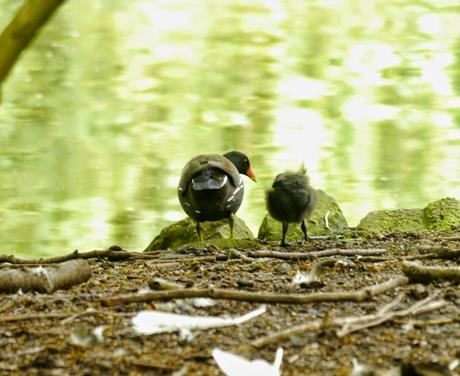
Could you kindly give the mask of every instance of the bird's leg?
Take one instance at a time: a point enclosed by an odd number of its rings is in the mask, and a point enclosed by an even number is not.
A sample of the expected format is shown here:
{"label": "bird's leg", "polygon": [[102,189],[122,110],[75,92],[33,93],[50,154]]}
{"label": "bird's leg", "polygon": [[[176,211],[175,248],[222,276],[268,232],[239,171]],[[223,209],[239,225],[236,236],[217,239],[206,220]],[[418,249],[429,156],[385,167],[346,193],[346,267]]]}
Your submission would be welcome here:
{"label": "bird's leg", "polygon": [[288,229],[288,223],[287,221],[283,221],[282,224],[282,235],[281,246],[287,246],[287,243],[285,241],[286,234]]}
{"label": "bird's leg", "polygon": [[302,219],[301,225],[301,229],[304,235],[304,242],[307,242],[309,239],[307,233],[307,229],[306,222],[305,218],[303,221]]}
{"label": "bird's leg", "polygon": [[230,239],[233,239],[234,220],[234,214],[232,213],[230,213],[228,218],[230,233]]}
{"label": "bird's leg", "polygon": [[196,229],[199,240],[200,241],[204,240],[203,239],[200,223],[199,221],[196,221]]}

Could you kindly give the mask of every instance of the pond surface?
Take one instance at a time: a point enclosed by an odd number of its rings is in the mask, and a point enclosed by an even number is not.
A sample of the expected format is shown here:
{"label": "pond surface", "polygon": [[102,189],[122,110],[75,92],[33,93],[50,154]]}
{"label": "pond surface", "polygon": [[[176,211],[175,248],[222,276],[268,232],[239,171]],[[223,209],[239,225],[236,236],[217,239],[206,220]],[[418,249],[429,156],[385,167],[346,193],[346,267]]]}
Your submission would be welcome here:
{"label": "pond surface", "polygon": [[[81,0],[67,2],[23,55],[3,88],[3,101],[0,107],[0,252],[30,257],[64,254],[75,249],[85,251],[117,244],[131,250],[141,250],[167,224],[184,217],[175,193],[182,167],[194,154],[240,150],[248,154],[259,181],[256,185],[247,178],[244,204],[238,213],[249,225],[255,234],[264,215],[264,191],[278,172],[306,165],[313,185],[336,197],[352,227],[371,209],[423,207],[429,202],[447,196],[460,198],[460,6],[457,1],[327,1],[274,0],[164,1]],[[0,29],[4,28],[20,4],[14,0],[0,0]]]}

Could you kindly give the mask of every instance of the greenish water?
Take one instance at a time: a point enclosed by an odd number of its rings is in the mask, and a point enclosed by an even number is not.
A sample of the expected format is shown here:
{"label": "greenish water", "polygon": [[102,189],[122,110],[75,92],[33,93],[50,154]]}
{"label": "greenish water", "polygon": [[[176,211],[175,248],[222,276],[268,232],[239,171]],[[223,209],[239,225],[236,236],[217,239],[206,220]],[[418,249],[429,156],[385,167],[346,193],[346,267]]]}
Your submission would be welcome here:
{"label": "greenish water", "polygon": [[[304,161],[314,186],[323,189],[338,200],[351,226],[372,209],[418,207],[445,196],[460,197],[460,4],[454,1],[252,0],[158,1],[82,0],[67,2],[22,57],[4,86],[0,113],[0,252],[30,257],[64,254],[75,249],[85,251],[117,244],[132,250],[141,250],[166,225],[184,216],[175,194],[181,168],[195,154],[239,149],[249,154],[259,182],[246,181],[246,198],[238,214],[256,231],[264,215],[264,192],[278,171],[298,168]],[[20,4],[14,0],[0,0],[0,29],[6,25]]]}

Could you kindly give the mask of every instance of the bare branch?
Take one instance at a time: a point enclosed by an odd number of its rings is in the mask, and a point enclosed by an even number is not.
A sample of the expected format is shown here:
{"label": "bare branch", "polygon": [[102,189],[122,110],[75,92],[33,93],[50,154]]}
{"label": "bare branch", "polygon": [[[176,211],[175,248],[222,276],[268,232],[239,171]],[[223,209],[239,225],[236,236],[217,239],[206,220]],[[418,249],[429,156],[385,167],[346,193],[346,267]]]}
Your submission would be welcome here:
{"label": "bare branch", "polygon": [[65,289],[77,284],[87,281],[91,276],[91,269],[86,261],[82,260],[71,260],[62,263],[45,267],[29,267],[10,269],[4,269],[0,270],[0,291],[4,292],[15,293],[20,289],[25,292],[28,291],[34,291],[50,293],[58,289]]}
{"label": "bare branch", "polygon": [[53,257],[45,259],[26,259],[18,258],[12,255],[0,255],[0,263],[9,263],[8,267],[15,265],[27,266],[49,264],[60,263],[66,261],[78,259],[103,258],[107,259],[111,261],[116,261],[132,259],[158,259],[158,255],[145,254],[141,252],[128,252],[117,246],[113,246],[105,250],[96,250],[82,253],[75,251],[66,255]]}
{"label": "bare branch", "polygon": [[190,298],[205,297],[209,298],[274,304],[278,303],[283,304],[306,304],[316,302],[330,302],[351,301],[360,302],[398,287],[407,284],[408,278],[401,276],[397,276],[385,282],[372,286],[367,286],[357,291],[351,292],[330,292],[306,294],[281,294],[257,292],[250,292],[226,289],[214,289],[210,288],[196,289],[181,289],[149,292],[140,294],[130,294],[101,298],[100,300],[103,305],[112,306],[132,303],[147,302],[156,300],[165,301],[182,298]]}
{"label": "bare branch", "polygon": [[46,1],[36,0],[27,0],[7,27],[0,35],[0,86],[14,65],[20,54],[29,44],[39,30],[56,10],[65,0],[50,0]]}
{"label": "bare branch", "polygon": [[136,313],[129,313],[115,312],[104,310],[86,310],[88,311],[74,313],[72,312],[64,312],[42,313],[13,314],[11,315],[0,315],[0,323],[8,322],[27,321],[33,320],[56,319],[63,319],[61,323],[65,323],[81,317],[90,316],[112,316],[129,317],[134,315]]}
{"label": "bare branch", "polygon": [[384,249],[339,249],[333,248],[319,251],[307,252],[285,252],[264,250],[256,251],[249,251],[245,253],[249,256],[256,258],[256,257],[277,258],[284,259],[305,260],[309,260],[314,259],[319,257],[340,256],[362,256],[381,255],[387,251]]}
{"label": "bare branch", "polygon": [[409,262],[405,261],[407,262],[403,262],[403,271],[405,275],[409,278],[411,282],[418,282],[426,284],[436,281],[444,280],[458,283],[460,280],[460,267],[427,267],[413,262]]}
{"label": "bare branch", "polygon": [[[346,330],[342,329],[337,332],[337,336],[344,336],[352,331],[363,329],[369,327],[378,325],[384,322],[405,316],[419,314],[429,312],[440,308],[448,304],[442,300],[434,301],[426,305],[427,298],[422,301],[416,302],[414,305],[404,310],[372,314],[359,317],[357,316],[351,316],[339,318],[327,318],[327,329],[335,326],[340,327],[345,325],[348,329]],[[255,347],[261,347],[269,344],[278,343],[285,340],[304,333],[317,331],[325,327],[325,319],[319,319],[308,323],[292,327],[258,339],[249,344]],[[355,324],[357,326],[351,327]]]}

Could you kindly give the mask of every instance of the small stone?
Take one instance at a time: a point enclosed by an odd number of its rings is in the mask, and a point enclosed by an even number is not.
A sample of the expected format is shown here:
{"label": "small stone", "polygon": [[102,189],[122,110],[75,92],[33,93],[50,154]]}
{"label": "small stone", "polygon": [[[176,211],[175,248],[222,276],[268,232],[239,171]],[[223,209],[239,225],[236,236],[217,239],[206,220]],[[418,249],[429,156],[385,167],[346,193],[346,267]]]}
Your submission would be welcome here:
{"label": "small stone", "polygon": [[276,272],[280,274],[285,274],[291,271],[292,268],[291,267],[289,263],[283,262],[276,266]]}
{"label": "small stone", "polygon": [[425,287],[421,284],[416,284],[412,286],[411,285],[410,294],[411,296],[416,299],[423,299],[427,297],[428,296],[428,292],[427,292]]}
{"label": "small stone", "polygon": [[247,287],[252,287],[254,286],[254,282],[250,280],[246,279],[239,279],[237,282],[238,287],[242,288]]}

